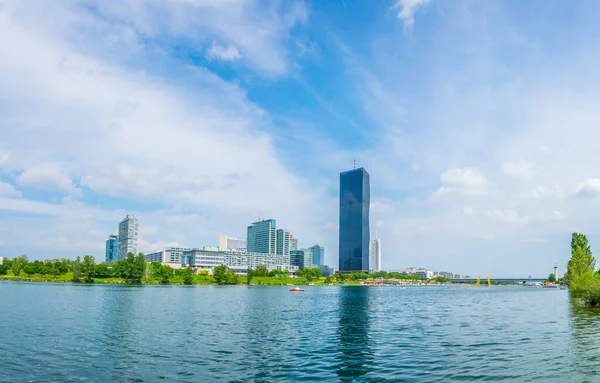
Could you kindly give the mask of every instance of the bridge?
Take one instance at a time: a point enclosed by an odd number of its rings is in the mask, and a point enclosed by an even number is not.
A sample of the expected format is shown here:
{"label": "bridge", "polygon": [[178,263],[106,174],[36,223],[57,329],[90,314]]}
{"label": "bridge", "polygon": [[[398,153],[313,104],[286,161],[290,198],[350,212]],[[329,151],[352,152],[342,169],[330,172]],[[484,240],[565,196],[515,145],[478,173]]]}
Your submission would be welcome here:
{"label": "bridge", "polygon": [[[521,284],[525,282],[537,283],[536,282],[542,283],[548,279],[546,278],[536,278],[526,277],[524,278],[490,278],[491,283],[514,283]],[[450,282],[454,284],[466,283],[471,283],[473,284],[477,282],[477,278],[469,278],[467,279],[450,279]],[[481,277],[481,285],[487,284],[487,280],[486,277]]]}

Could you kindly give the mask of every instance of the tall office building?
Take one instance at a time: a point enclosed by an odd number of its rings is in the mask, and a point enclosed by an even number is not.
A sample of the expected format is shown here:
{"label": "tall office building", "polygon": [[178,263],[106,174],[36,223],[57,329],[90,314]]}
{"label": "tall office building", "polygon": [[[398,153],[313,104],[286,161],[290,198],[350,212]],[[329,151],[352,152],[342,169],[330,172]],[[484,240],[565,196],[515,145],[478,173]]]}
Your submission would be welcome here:
{"label": "tall office building", "polygon": [[290,256],[290,241],[292,236],[287,230],[283,229],[278,229],[276,232],[276,254],[279,255]]}
{"label": "tall office building", "polygon": [[369,265],[370,267],[369,272],[377,272],[381,271],[381,248],[380,239],[374,238],[370,243],[370,250],[369,254],[370,256]]}
{"label": "tall office building", "polygon": [[340,173],[339,240],[339,272],[368,272],[369,268],[369,244],[370,240],[369,223],[370,193],[370,179],[369,174],[363,167]]}
{"label": "tall office building", "polygon": [[291,236],[290,237],[290,251],[293,250],[298,250],[298,239]]}
{"label": "tall office building", "polygon": [[234,237],[230,237],[225,235],[219,236],[219,251],[237,250],[242,251],[246,251],[247,247],[247,241],[243,239],[239,239]]}
{"label": "tall office building", "polygon": [[105,258],[105,262],[108,264],[117,260],[118,258],[118,235],[114,234],[110,235],[106,241]]}
{"label": "tall office building", "polygon": [[126,258],[128,253],[131,252],[137,255],[138,227],[138,217],[134,215],[128,215],[119,223],[118,248],[118,259],[122,260]]}
{"label": "tall office building", "polygon": [[314,265],[319,266],[325,265],[324,256],[324,247],[317,244],[309,248],[312,252],[313,257],[312,261]]}
{"label": "tall office building", "polygon": [[307,268],[311,268],[313,264],[313,258],[312,253],[310,249],[301,249],[299,250],[295,250],[291,251],[290,260],[290,264],[298,267],[302,270]]}
{"label": "tall office building", "polygon": [[272,219],[267,220],[262,220],[251,224],[247,229],[247,251],[252,253],[275,254],[277,245],[276,240],[276,220]]}

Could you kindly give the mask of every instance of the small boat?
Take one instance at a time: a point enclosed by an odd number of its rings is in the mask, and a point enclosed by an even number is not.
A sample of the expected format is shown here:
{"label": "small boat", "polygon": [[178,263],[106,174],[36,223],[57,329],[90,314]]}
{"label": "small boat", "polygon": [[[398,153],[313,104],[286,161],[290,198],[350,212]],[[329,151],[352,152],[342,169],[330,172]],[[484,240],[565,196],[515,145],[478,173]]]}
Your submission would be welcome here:
{"label": "small boat", "polygon": [[303,292],[306,290],[297,287],[294,287],[288,291],[295,292]]}

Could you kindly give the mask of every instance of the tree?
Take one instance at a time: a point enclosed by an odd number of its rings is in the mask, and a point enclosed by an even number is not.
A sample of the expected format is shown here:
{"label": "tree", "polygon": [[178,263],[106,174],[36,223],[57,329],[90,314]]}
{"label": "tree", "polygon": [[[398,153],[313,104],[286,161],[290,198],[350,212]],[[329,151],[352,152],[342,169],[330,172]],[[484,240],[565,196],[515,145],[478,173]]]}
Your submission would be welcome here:
{"label": "tree", "polygon": [[146,262],[144,257],[142,253],[141,253],[136,256],[131,252],[129,252],[123,266],[123,271],[124,277],[128,283],[141,283],[145,273],[146,267]]}
{"label": "tree", "polygon": [[581,247],[577,246],[573,252],[571,258],[568,263],[567,267],[567,271],[565,275],[569,282],[569,283],[588,273],[593,271],[593,268],[589,266],[595,263],[592,256],[592,260],[590,261],[588,253]]}
{"label": "tree", "polygon": [[93,283],[94,281],[93,276],[94,278],[95,268],[95,259],[93,256],[89,255],[85,255],[81,264],[81,273],[82,271],[83,281],[86,283]]}
{"label": "tree", "polygon": [[15,276],[19,278],[20,274],[28,263],[28,259],[27,255],[23,254],[12,261],[12,265],[11,267]]}
{"label": "tree", "polygon": [[573,232],[571,240],[571,253],[573,254],[579,246],[586,256],[583,258],[588,265],[589,269],[594,270],[595,266],[595,260],[592,253],[591,248],[588,242],[586,235],[581,233]]}
{"label": "tree", "polygon": [[173,275],[173,271],[170,265],[161,265],[160,276],[160,283],[163,284],[169,284],[171,279]]}
{"label": "tree", "polygon": [[262,277],[266,277],[268,274],[268,270],[266,266],[261,264],[260,266],[259,264],[255,272],[255,276]]}
{"label": "tree", "polygon": [[250,267],[248,267],[246,277],[246,282],[249,286],[251,283],[251,281],[254,276],[255,271]]}
{"label": "tree", "polygon": [[6,275],[9,269],[9,267],[8,266],[4,264],[0,264],[0,275]]}
{"label": "tree", "polygon": [[450,278],[448,278],[441,276],[437,276],[433,278],[433,282],[434,281],[438,283],[446,283],[450,281]]}
{"label": "tree", "polygon": [[549,274],[549,276],[547,280],[548,282],[552,282],[552,283],[556,282],[556,277],[554,273],[550,273],[552,274]]}
{"label": "tree", "polygon": [[72,282],[81,282],[81,276],[82,272],[81,267],[81,260],[79,255],[73,263],[73,273]]}
{"label": "tree", "polygon": [[183,283],[187,285],[189,285],[193,284],[193,272],[192,268],[188,266],[184,269],[183,270]]}
{"label": "tree", "polygon": [[226,265],[222,264],[223,265],[216,266],[213,271],[213,277],[217,283],[217,284],[222,285],[227,283],[228,275],[228,271]]}
{"label": "tree", "polygon": [[101,263],[100,263],[95,266],[94,277],[99,278],[108,278],[112,276],[112,270],[109,268],[107,263],[103,262]]}

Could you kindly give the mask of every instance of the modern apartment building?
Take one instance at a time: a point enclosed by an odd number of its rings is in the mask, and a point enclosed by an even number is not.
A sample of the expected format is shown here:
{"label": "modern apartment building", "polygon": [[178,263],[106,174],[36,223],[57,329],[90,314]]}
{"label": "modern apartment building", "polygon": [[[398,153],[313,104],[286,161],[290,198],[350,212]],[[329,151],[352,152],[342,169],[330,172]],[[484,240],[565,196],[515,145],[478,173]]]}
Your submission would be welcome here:
{"label": "modern apartment building", "polygon": [[278,269],[293,272],[297,271],[299,267],[290,266],[289,257],[282,256],[274,254],[256,253],[236,251],[211,251],[200,249],[194,249],[184,252],[181,263],[183,268],[189,266],[197,270],[207,270],[212,272],[215,267],[223,264],[237,272],[242,273],[247,272],[248,267],[255,269],[260,265],[265,265],[268,270]]}
{"label": "modern apartment building", "polygon": [[191,250],[191,248],[179,247],[165,247],[164,250],[156,252],[150,253],[145,254],[144,256],[147,262],[159,262],[165,264],[170,264],[177,267],[181,264],[181,260],[184,252]]}
{"label": "modern apartment building", "polygon": [[126,258],[128,253],[131,252],[137,255],[138,227],[138,217],[135,215],[128,215],[119,223],[118,246],[118,259],[122,260]]}
{"label": "modern apartment building", "polygon": [[298,250],[298,239],[296,238],[291,237],[290,240],[290,251],[293,250]]}
{"label": "modern apartment building", "polygon": [[235,250],[242,251],[247,251],[247,240],[235,238],[236,237],[230,237],[225,235],[219,236],[219,251]]}
{"label": "modern apartment building", "polygon": [[267,220],[263,220],[252,223],[247,229],[247,251],[253,253],[276,254],[277,241],[276,234],[276,220],[272,219]]}
{"label": "modern apartment building", "polygon": [[381,246],[380,239],[376,238],[371,240],[369,253],[370,257],[369,264],[370,268],[369,272],[377,272],[381,271]]}
{"label": "modern apartment building", "polygon": [[370,177],[368,172],[363,167],[340,173],[339,240],[339,272],[368,272],[370,268],[369,265],[369,244],[370,240],[369,225],[370,195]]}
{"label": "modern apartment building", "polygon": [[111,234],[106,241],[105,252],[105,262],[108,264],[112,263],[118,259],[118,235],[115,234]]}
{"label": "modern apartment building", "polygon": [[324,252],[324,247],[317,244],[313,246],[308,249],[311,250],[312,254],[312,263],[317,266],[325,265]]}
{"label": "modern apartment building", "polygon": [[278,229],[276,232],[276,255],[287,256],[289,257],[290,253],[290,241],[292,236],[288,230],[282,229]]}

